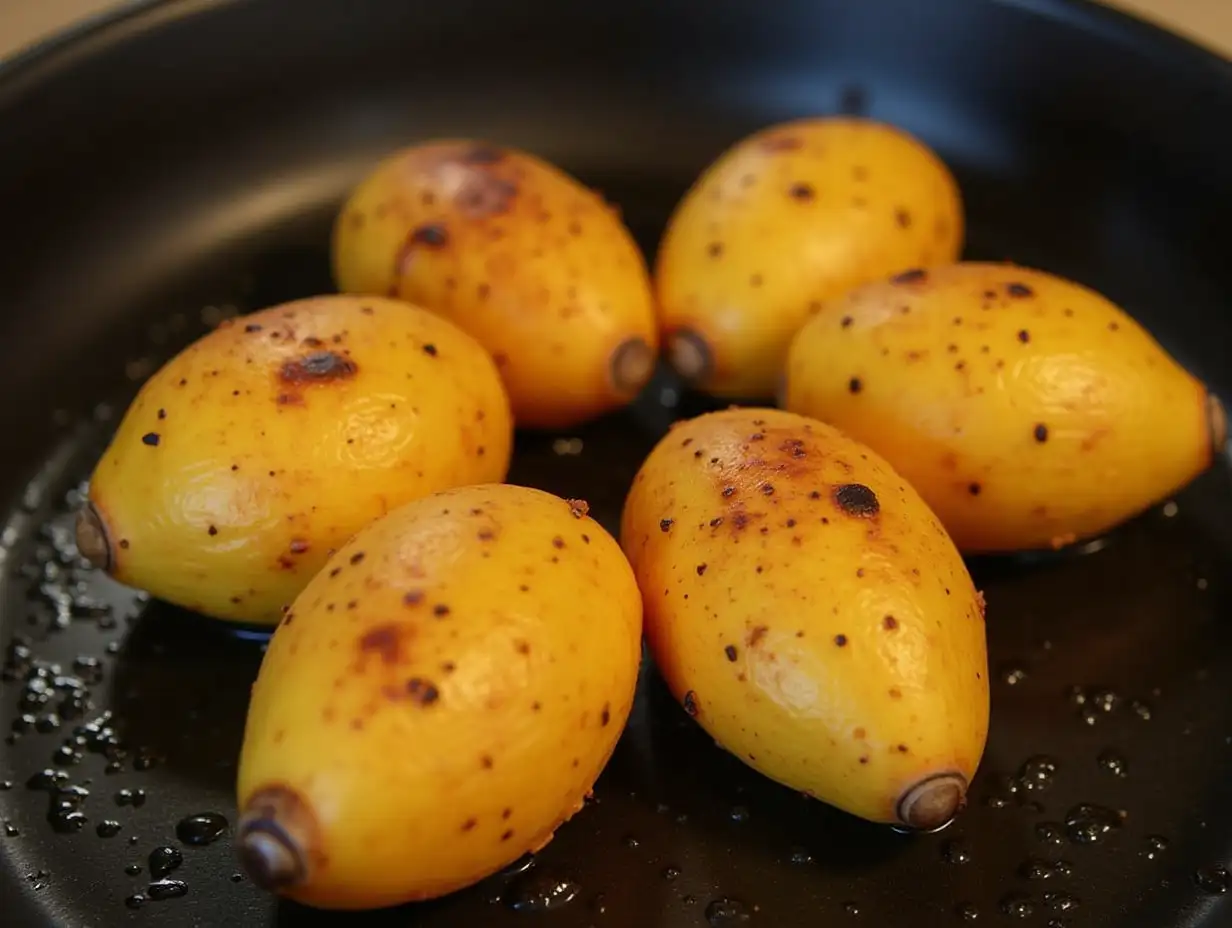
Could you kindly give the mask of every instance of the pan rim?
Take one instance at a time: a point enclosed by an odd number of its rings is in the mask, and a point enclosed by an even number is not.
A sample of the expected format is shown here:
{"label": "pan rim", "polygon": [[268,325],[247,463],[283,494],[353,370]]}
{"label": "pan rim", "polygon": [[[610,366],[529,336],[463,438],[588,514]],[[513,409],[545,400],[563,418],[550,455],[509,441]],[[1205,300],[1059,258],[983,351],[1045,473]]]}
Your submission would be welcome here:
{"label": "pan rim", "polygon": [[[233,5],[248,0],[124,0],[116,6],[66,25],[0,59],[0,107],[24,88],[89,53],[92,47],[106,47],[128,36],[140,34],[162,23],[186,18],[201,10]],[[1199,41],[1125,9],[1097,0],[982,0],[987,2],[1020,10],[1039,17],[1076,25],[1081,29],[1141,50],[1169,62],[1170,66],[1203,72],[1232,94],[1232,59]]]}

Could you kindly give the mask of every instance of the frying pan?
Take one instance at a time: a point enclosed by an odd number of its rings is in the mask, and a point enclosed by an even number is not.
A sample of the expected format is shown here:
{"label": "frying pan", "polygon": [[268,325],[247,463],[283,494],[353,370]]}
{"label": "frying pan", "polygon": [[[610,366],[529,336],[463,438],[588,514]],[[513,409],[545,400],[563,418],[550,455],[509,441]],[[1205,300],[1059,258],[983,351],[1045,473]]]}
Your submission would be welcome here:
{"label": "frying pan", "polygon": [[[1106,8],[1064,0],[710,0],[384,2],[168,0],[136,5],[10,62],[0,73],[0,436],[0,483],[6,494],[0,634],[5,644],[0,722],[11,734],[0,750],[0,919],[5,926],[221,925],[494,926],[509,924],[678,926],[955,925],[963,922],[1151,928],[1232,925],[1225,893],[1232,846],[1232,643],[1227,580],[1232,547],[1232,489],[1225,460],[1174,499],[1076,553],[971,562],[987,598],[994,681],[992,734],[968,812],[944,834],[907,836],[862,823],[765,781],[708,742],[646,668],[631,724],[590,805],[536,858],[441,902],[360,916],[328,915],[272,901],[239,876],[225,827],[201,812],[233,818],[233,784],[247,691],[261,656],[261,642],[152,601],[81,568],[71,542],[69,510],[124,405],[154,366],[222,316],[330,289],[326,251],[331,217],[348,186],[388,149],[429,136],[472,135],[527,148],[560,163],[617,202],[648,251],[686,185],[722,149],[756,127],[797,115],[858,110],[903,126],[936,148],[960,177],[970,218],[968,256],[1033,264],[1094,286],[1127,308],[1218,394],[1232,395],[1228,203],[1232,203],[1232,65]],[[611,530],[635,466],[672,419],[706,408],[663,371],[632,409],[568,434],[522,434],[512,479],[585,499]]]}

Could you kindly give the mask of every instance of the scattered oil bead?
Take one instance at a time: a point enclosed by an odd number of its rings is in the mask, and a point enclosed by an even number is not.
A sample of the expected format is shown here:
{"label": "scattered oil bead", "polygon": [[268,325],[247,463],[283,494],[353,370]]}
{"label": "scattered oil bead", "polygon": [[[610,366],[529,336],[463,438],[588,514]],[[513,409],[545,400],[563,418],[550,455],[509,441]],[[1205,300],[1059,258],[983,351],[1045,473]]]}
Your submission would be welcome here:
{"label": "scattered oil bead", "polygon": [[499,876],[507,879],[524,873],[535,865],[536,861],[536,857],[531,853],[526,853],[501,870]]}
{"label": "scattered oil bead", "polygon": [[151,851],[148,858],[149,873],[157,880],[166,876],[178,868],[183,862],[183,856],[178,849],[168,846],[161,846]]}
{"label": "scattered oil bead", "polygon": [[1129,708],[1137,717],[1143,721],[1151,721],[1153,710],[1149,703],[1139,699],[1130,700]]}
{"label": "scattered oil bead", "polygon": [[1097,756],[1097,764],[1105,772],[1119,778],[1124,778],[1128,776],[1128,763],[1122,755],[1111,749],[1106,749]]}
{"label": "scattered oil bead", "polygon": [[845,913],[850,916],[859,916],[861,912],[859,905],[853,901],[848,901],[843,903],[843,908]]}
{"label": "scattered oil bead", "polygon": [[721,897],[711,901],[705,908],[705,918],[712,928],[727,928],[748,923],[751,919],[751,911],[745,903],[736,899],[725,897]]}
{"label": "scattered oil bead", "polygon": [[18,827],[14,825],[11,821],[5,820],[3,823],[3,833],[5,837],[16,837],[20,836],[20,831]]}
{"label": "scattered oil bead", "polygon": [[799,846],[793,846],[790,851],[789,859],[792,864],[799,865],[807,865],[813,863],[813,856],[806,848]]}
{"label": "scattered oil bead", "polygon": [[125,866],[124,871],[128,876],[135,876],[140,874],[143,870],[142,864],[132,863]]}
{"label": "scattered oil bead", "polygon": [[636,836],[630,835],[624,836],[623,842],[626,847],[634,850],[640,846],[640,841]]}
{"label": "scattered oil bead", "polygon": [[515,881],[506,892],[503,897],[507,906],[516,912],[523,913],[540,913],[554,911],[567,905],[577,898],[581,891],[579,884],[571,880],[552,876],[536,871],[531,871]]}
{"label": "scattered oil bead", "polygon": [[1001,912],[1007,916],[1013,918],[1025,919],[1030,917],[1035,913],[1036,907],[1034,900],[1026,894],[1014,892],[1005,895],[1000,899],[998,906]]}
{"label": "scattered oil bead", "polygon": [[679,878],[681,870],[673,866],[667,866],[662,872],[663,878],[668,881],[673,881]]}
{"label": "scattered oil bead", "polygon": [[969,845],[963,839],[952,839],[944,842],[940,848],[942,859],[947,863],[959,865],[969,863],[972,857]]}
{"label": "scattered oil bead", "polygon": [[729,815],[730,820],[735,823],[743,823],[748,821],[749,816],[749,812],[748,808],[742,805],[736,805],[731,808]]}
{"label": "scattered oil bead", "polygon": [[1020,767],[1017,776],[1018,786],[1020,790],[1031,792],[1041,792],[1050,788],[1053,784],[1059,768],[1058,762],[1053,758],[1046,755],[1036,755],[1027,759]]}
{"label": "scattered oil bead", "polygon": [[145,895],[139,893],[131,895],[125,899],[125,904],[128,909],[139,909],[146,903],[146,899]]}
{"label": "scattered oil bead", "polygon": [[1065,821],[1066,832],[1069,840],[1075,844],[1088,845],[1100,842],[1110,834],[1121,827],[1123,818],[1121,814],[1111,809],[1092,803],[1082,803],[1073,807],[1067,814]]}
{"label": "scattered oil bead", "polygon": [[1013,686],[1017,685],[1026,679],[1028,675],[1027,671],[1024,667],[1017,663],[1009,663],[1001,666],[998,671],[1000,679],[1007,685]]}
{"label": "scattered oil bead", "polygon": [[233,872],[230,877],[231,882],[236,883],[243,882],[244,878],[243,874],[239,872]]}
{"label": "scattered oil bead", "polygon": [[147,891],[148,898],[153,901],[161,901],[185,896],[188,891],[188,887],[183,881],[171,879],[160,879],[149,884]]}
{"label": "scattered oil bead", "polygon": [[146,792],[142,789],[120,789],[113,798],[117,806],[131,806],[135,808],[143,806],[146,801]]}
{"label": "scattered oil bead", "polygon": [[967,902],[961,902],[955,908],[955,913],[959,919],[968,922],[973,922],[979,919],[979,910],[973,903]]}
{"label": "scattered oil bead", "polygon": [[0,791],[9,791],[13,789],[14,785],[13,781],[9,780],[0,781]]}
{"label": "scattered oil bead", "polygon": [[1069,877],[1073,871],[1072,863],[1062,860],[1050,860],[1032,857],[1024,861],[1020,866],[1018,872],[1021,877],[1028,880],[1035,881]]}
{"label": "scattered oil bead", "polygon": [[1062,892],[1047,892],[1043,894],[1043,901],[1046,907],[1055,912],[1068,912],[1077,908],[1080,903],[1077,898],[1069,894]]}
{"label": "scattered oil bead", "polygon": [[1066,828],[1061,823],[1045,821],[1037,823],[1034,830],[1037,840],[1047,845],[1056,846],[1063,846],[1067,840]]}
{"label": "scattered oil bead", "polygon": [[1169,846],[1170,842],[1164,836],[1158,835],[1148,835],[1145,840],[1146,847],[1142,854],[1149,860],[1156,860]]}
{"label": "scattered oil bead", "polygon": [[208,812],[190,815],[180,820],[176,826],[176,836],[183,844],[193,846],[203,846],[211,844],[226,834],[229,824],[227,818],[219,813]]}
{"label": "scattered oil bead", "polygon": [[1203,892],[1214,895],[1222,895],[1228,892],[1230,879],[1228,870],[1224,866],[1213,865],[1201,868],[1194,873],[1194,880],[1196,884]]}
{"label": "scattered oil bead", "polygon": [[106,820],[99,823],[96,827],[96,833],[101,838],[111,838],[116,836],[122,831],[122,826],[120,822],[113,820]]}

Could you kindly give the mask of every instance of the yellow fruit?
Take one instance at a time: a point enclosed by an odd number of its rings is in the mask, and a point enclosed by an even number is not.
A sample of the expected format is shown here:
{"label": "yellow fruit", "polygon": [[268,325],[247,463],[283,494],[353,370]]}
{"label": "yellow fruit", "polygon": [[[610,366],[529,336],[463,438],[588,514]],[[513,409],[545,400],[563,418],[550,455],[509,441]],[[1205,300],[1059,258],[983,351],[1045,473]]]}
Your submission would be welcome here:
{"label": "yellow fruit", "polygon": [[945,530],[909,485],[873,452],[823,423],[778,410],[749,408],[712,413],[682,422],[647,457],[626,501],[620,538],[643,593],[647,636],[657,665],[687,712],[726,749],[768,777],[866,819],[922,829],[941,827],[960,810],[985,746],[990,711],[983,602]]}
{"label": "yellow fruit", "polygon": [[642,604],[631,570],[614,539],[585,514],[585,504],[514,485],[485,485],[447,491],[410,503],[365,528],[341,549],[298,598],[271,640],[252,694],[239,769],[237,846],[248,871],[257,885],[319,908],[363,909],[437,897],[474,883],[550,840],[555,830],[579,809],[612,752],[630,712],[639,668]]}
{"label": "yellow fruit", "polygon": [[495,357],[510,394],[516,422],[521,427],[559,428],[574,425],[628,403],[653,373],[658,347],[649,276],[642,256],[626,227],[602,198],[559,169],[528,153],[467,140],[442,140],[409,147],[385,159],[356,188],[338,216],[334,230],[333,261],[336,283],[342,291],[398,295],[445,315],[476,337]]}
{"label": "yellow fruit", "polygon": [[178,605],[222,619],[272,624],[339,545],[367,522],[402,503],[443,488],[504,479],[511,455],[512,425],[508,402],[493,362],[477,342],[443,318],[401,302],[377,297],[323,296],[273,307],[223,324],[170,360],[141,388],[90,479],[89,504],[78,520],[78,545],[84,555],[119,580]]}
{"label": "yellow fruit", "polygon": [[1144,329],[1101,295],[1057,276],[1007,264],[963,263],[926,272],[913,271],[867,286],[827,305],[796,336],[789,356],[783,406],[831,423],[877,450],[917,488],[964,552],[990,552],[1058,546],[1103,532],[1178,489],[1208,467],[1227,436],[1222,408],[1199,381],[1182,369]]}
{"label": "yellow fruit", "polygon": [[775,392],[790,339],[820,303],[856,286],[907,268],[953,262],[962,247],[964,223],[959,189],[945,165],[925,146],[902,131],[876,121],[848,118],[809,118],[761,130],[730,149],[705,171],[675,210],[660,248],[655,273],[661,328],[675,368],[702,390],[724,397],[771,397]]}

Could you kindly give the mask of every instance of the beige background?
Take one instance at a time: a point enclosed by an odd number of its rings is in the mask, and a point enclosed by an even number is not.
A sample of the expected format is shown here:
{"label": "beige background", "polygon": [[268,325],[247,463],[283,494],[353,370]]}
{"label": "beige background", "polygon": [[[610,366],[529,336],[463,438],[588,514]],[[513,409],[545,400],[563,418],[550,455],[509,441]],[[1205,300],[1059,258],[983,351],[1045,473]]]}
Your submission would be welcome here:
{"label": "beige background", "polygon": [[[1232,0],[1115,0],[1115,5],[1154,20],[1232,57]],[[0,57],[48,34],[77,19],[90,16],[120,4],[117,0],[0,0]]]}

